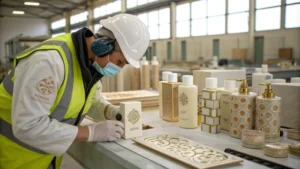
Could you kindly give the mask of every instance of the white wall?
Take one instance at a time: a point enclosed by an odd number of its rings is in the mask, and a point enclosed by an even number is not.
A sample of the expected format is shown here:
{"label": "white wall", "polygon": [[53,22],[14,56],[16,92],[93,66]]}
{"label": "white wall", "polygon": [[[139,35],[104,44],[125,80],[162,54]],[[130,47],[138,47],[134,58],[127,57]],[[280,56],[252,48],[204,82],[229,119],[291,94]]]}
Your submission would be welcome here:
{"label": "white wall", "polygon": [[5,47],[4,45],[6,41],[12,38],[21,33],[25,36],[49,36],[48,33],[47,20],[45,19],[41,19],[21,18],[3,17],[5,18],[0,18],[0,58],[3,58],[5,55]]}
{"label": "white wall", "polygon": [[[172,60],[180,60],[181,56],[181,41],[186,39],[187,45],[187,60],[192,61],[197,60],[199,56],[209,59],[213,54],[213,39],[220,39],[220,58],[226,58],[231,59],[232,55],[232,48],[250,48],[249,43],[249,33],[242,33],[238,34],[229,34],[213,36],[190,37],[188,38],[176,38],[176,52],[172,54]],[[300,28],[295,29],[284,29],[273,31],[255,32],[253,36],[264,36],[264,60],[274,58],[278,58],[278,49],[284,47],[288,47],[293,48],[293,54],[294,58],[300,59]],[[150,46],[152,46],[153,42],[156,42],[157,50],[157,55],[161,64],[163,60],[167,60],[167,42],[172,40],[157,40],[155,41],[151,41]],[[255,56],[248,56],[248,59],[253,61]]]}

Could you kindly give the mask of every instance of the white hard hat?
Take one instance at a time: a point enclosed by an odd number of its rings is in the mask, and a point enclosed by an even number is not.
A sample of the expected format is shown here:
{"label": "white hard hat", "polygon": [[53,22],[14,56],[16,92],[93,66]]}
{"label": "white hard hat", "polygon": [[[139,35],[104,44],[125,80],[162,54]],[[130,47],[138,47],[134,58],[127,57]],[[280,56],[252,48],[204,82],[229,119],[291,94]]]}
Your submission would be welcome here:
{"label": "white hard hat", "polygon": [[113,16],[102,20],[101,19],[100,24],[111,31],[112,31],[122,51],[127,61],[133,66],[137,68],[141,67],[140,66],[139,61],[145,53],[148,47],[150,37],[149,32],[147,28],[143,22],[135,16],[130,14],[120,14]]}

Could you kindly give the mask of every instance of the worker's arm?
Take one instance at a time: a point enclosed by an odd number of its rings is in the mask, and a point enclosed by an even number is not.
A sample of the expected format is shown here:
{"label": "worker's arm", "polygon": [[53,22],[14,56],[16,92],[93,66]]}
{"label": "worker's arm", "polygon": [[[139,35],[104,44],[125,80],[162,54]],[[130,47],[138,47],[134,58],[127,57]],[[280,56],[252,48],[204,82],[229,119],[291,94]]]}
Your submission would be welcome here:
{"label": "worker's arm", "polygon": [[[55,100],[58,91],[64,79],[64,65],[58,52],[54,50],[49,51],[41,51],[33,53],[31,56],[20,61],[15,71],[15,76],[13,97],[12,118],[12,125],[14,136],[21,141],[31,146],[39,149],[45,152],[59,156],[66,152],[76,137],[78,132],[78,127],[57,121],[56,119],[50,119],[49,117],[51,108]],[[48,91],[44,91],[42,83],[46,79],[54,82],[54,88]],[[89,133],[85,131],[80,137],[84,140]],[[83,131],[87,129],[79,129]]]}
{"label": "worker's arm", "polygon": [[113,105],[105,99],[102,95],[102,84],[100,80],[98,83],[98,86],[96,92],[92,101],[92,105],[88,112],[88,115],[97,121],[103,121],[108,119],[112,120],[116,120],[115,118],[116,114],[120,112],[120,110],[119,106],[117,106]]}

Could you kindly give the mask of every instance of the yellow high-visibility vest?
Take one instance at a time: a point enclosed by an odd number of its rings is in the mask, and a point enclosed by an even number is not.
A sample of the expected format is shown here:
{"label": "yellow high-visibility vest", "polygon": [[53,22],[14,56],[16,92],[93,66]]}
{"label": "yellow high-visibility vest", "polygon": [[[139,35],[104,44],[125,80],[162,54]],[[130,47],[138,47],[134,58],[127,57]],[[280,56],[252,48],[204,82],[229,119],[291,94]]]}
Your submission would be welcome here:
{"label": "yellow high-visibility vest", "polygon": [[[14,61],[14,67],[15,69],[20,60],[29,56],[35,51],[44,50],[57,50],[60,54],[64,64],[64,70],[65,74],[63,83],[58,91],[54,104],[51,108],[49,118],[54,118],[59,121],[70,124],[75,124],[77,117],[82,110],[82,115],[85,115],[91,106],[91,102],[97,87],[97,83],[92,87],[87,98],[85,95],[84,85],[81,72],[80,65],[78,61],[76,51],[72,39],[71,34],[65,34],[45,41],[38,45],[28,49],[18,55]],[[56,158],[55,167],[51,163],[54,158],[54,156],[24,143],[19,140],[13,135],[12,128],[11,114],[12,110],[12,102],[14,78],[14,71],[13,69],[4,79],[0,86],[0,169],[46,169],[59,168],[61,161],[61,157]]]}

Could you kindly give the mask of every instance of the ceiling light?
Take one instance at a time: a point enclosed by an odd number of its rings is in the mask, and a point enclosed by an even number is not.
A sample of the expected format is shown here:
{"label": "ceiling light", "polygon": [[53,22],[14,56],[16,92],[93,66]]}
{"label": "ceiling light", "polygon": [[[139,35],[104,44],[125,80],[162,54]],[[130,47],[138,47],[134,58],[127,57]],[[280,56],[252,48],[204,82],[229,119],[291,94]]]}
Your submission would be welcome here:
{"label": "ceiling light", "polygon": [[19,15],[22,15],[26,12],[22,11],[14,11],[11,13]]}
{"label": "ceiling light", "polygon": [[24,2],[24,5],[35,6],[39,6],[41,4],[38,2]]}

